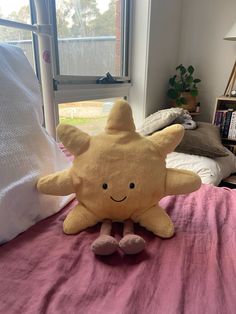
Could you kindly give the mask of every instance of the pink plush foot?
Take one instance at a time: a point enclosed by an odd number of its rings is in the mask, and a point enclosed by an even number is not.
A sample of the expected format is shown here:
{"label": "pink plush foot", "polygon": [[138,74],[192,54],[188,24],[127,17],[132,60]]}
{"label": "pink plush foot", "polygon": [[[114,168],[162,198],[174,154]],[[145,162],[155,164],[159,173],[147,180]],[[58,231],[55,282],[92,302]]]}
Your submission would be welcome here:
{"label": "pink plush foot", "polygon": [[91,248],[95,255],[109,255],[113,253],[117,250],[118,246],[118,241],[117,243],[116,239],[109,235],[101,235],[92,243]]}
{"label": "pink plush foot", "polygon": [[120,240],[119,245],[122,250],[127,254],[136,254],[140,252],[144,249],[145,245],[145,240],[141,237],[137,235],[133,234],[127,234]]}

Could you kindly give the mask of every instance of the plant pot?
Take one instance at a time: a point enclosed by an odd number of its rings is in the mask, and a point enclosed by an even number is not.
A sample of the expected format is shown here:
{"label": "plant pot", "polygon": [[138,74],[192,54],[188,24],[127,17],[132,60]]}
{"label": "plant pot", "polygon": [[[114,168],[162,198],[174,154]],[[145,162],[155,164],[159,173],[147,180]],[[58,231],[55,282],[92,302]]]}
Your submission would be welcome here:
{"label": "plant pot", "polygon": [[181,96],[185,98],[187,102],[185,105],[182,105],[182,108],[189,111],[190,112],[194,112],[196,111],[197,103],[196,96],[192,96],[189,92],[183,92]]}
{"label": "plant pot", "polygon": [[190,112],[196,112],[197,102],[196,96],[193,96],[189,93],[191,92],[182,92],[181,95],[182,98],[183,96],[186,100],[186,104],[180,105],[182,106],[177,106],[175,102],[173,102],[173,104],[175,107],[179,107],[189,111]]}

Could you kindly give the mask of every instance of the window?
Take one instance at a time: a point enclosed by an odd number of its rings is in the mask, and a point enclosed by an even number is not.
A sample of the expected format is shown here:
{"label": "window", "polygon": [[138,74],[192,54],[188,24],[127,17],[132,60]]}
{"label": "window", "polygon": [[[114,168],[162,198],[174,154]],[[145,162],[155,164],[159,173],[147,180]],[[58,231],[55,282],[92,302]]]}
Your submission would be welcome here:
{"label": "window", "polygon": [[128,78],[128,60],[129,50],[128,46],[129,28],[129,12],[128,7],[129,1],[119,0],[55,0],[56,15],[53,15],[53,10],[51,16],[54,27],[55,38],[54,42],[55,66],[55,73],[58,78],[65,76],[88,77],[94,82],[95,78],[103,76],[108,72],[114,77]]}
{"label": "window", "polygon": [[[55,0],[50,16],[54,30],[54,65],[55,89],[55,98],[58,105],[59,119],[61,123],[69,123],[77,126],[91,135],[104,131],[108,114],[115,100],[119,98],[128,96],[130,87],[129,80],[129,44],[130,22],[130,0]],[[105,75],[108,71],[114,79],[121,84],[96,84],[97,80]]]}
{"label": "window", "polygon": [[[129,44],[130,22],[130,6],[131,0],[52,0],[38,1],[36,7],[33,0],[1,0],[0,7],[0,24],[5,25],[0,27],[0,40],[9,43],[19,46],[23,49],[31,64],[35,68],[42,86],[44,104],[45,124],[49,133],[55,137],[55,126],[59,120],[66,121],[61,114],[63,107],[68,109],[68,103],[78,103],[73,105],[72,115],[82,107],[88,111],[86,121],[95,122],[89,115],[90,105],[85,101],[91,101],[102,110],[116,98],[128,96],[130,86],[129,77]],[[3,20],[9,20],[26,24],[38,24],[41,20],[43,25],[49,16],[53,37],[41,36],[39,40],[34,33],[32,42],[32,30],[37,30],[36,26],[21,25]],[[50,58],[47,63],[43,61],[43,52],[49,52],[52,43],[52,54],[53,74],[52,76]],[[102,112],[97,118],[105,123],[107,113]],[[99,130],[98,124],[94,124],[98,126],[90,132],[95,133]],[[42,71],[40,76],[39,63]],[[99,81],[103,76],[106,80]],[[36,12],[38,6],[39,12]],[[74,110],[77,105],[78,109]],[[17,29],[22,28],[27,30]]]}

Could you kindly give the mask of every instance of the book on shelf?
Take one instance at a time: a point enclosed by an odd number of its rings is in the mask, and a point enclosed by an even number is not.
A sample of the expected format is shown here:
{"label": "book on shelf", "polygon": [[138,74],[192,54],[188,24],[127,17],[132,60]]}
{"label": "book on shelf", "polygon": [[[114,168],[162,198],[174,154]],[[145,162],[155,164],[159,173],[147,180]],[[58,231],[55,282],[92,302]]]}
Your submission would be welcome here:
{"label": "book on shelf", "polygon": [[227,110],[217,110],[215,114],[214,123],[215,125],[219,127],[220,131],[221,137],[227,139],[227,138],[231,139],[236,140],[236,111],[232,110],[234,109],[229,109]]}
{"label": "book on shelf", "polygon": [[228,137],[229,139],[233,139],[236,140],[236,111],[233,111],[230,122]]}
{"label": "book on shelf", "polygon": [[226,110],[217,110],[215,114],[214,124],[219,127],[221,127],[223,120],[223,115],[228,111]]}

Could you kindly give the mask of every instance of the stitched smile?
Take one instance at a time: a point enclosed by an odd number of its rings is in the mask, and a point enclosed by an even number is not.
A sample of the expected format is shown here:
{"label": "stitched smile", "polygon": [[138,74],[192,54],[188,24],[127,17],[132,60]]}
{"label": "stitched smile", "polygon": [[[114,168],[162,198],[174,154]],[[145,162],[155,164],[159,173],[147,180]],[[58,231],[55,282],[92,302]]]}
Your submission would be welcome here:
{"label": "stitched smile", "polygon": [[123,199],[119,200],[114,199],[111,195],[110,197],[111,199],[116,202],[120,202],[124,201],[127,197],[126,195]]}

